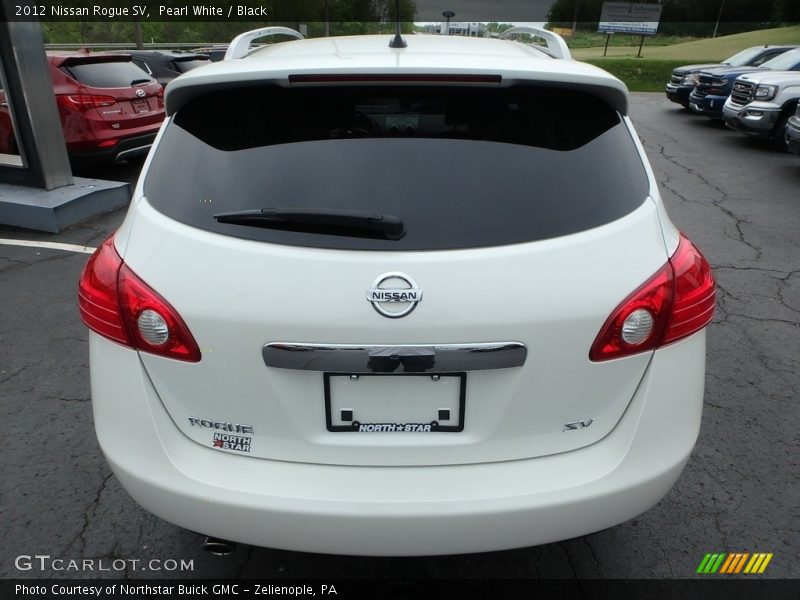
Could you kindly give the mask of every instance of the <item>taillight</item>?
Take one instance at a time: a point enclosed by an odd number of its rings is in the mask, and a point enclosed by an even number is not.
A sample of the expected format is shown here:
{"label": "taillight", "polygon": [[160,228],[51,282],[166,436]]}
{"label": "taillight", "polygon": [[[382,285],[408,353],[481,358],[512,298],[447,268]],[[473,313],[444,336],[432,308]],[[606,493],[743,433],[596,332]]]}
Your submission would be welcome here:
{"label": "taillight", "polygon": [[110,106],[114,105],[116,102],[115,98],[110,96],[78,94],[80,95],[57,95],[56,98],[58,104],[70,110],[84,112],[92,108],[96,108]]}
{"label": "taillight", "polygon": [[122,320],[119,304],[117,280],[122,261],[113,246],[113,238],[109,238],[92,255],[84,268],[79,284],[78,295],[79,309],[82,320],[92,330],[110,339],[125,345],[130,345],[129,338]]}
{"label": "taillight", "polygon": [[589,356],[592,361],[601,361],[652,350],[684,338],[698,331],[710,323],[713,317],[715,305],[715,284],[709,263],[687,238],[682,235],[676,252],[662,268],[620,304],[611,314],[601,329],[592,346]]}
{"label": "taillight", "polygon": [[87,327],[101,335],[131,348],[163,356],[191,362],[198,362],[201,357],[200,351],[188,328],[174,308],[162,297],[139,278],[122,260],[115,250],[112,237],[105,241],[92,256],[85,267],[80,280],[78,293],[80,316]]}
{"label": "taillight", "polygon": [[670,261],[674,272],[675,286],[674,298],[669,325],[665,333],[662,344],[667,344],[686,337],[698,331],[710,323],[714,315],[716,294],[715,283],[709,263],[687,238],[681,237],[681,243]]}

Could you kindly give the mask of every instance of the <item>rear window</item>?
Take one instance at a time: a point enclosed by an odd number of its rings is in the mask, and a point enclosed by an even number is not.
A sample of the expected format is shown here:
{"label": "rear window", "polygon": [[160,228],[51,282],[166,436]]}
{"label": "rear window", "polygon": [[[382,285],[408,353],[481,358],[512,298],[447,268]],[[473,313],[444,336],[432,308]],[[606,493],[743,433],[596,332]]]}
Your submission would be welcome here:
{"label": "rear window", "polygon": [[[644,203],[649,183],[636,148],[618,113],[596,97],[578,91],[526,86],[506,88],[413,87],[293,88],[266,86],[219,91],[195,99],[179,110],[164,133],[145,180],[145,194],[154,208],[184,223],[221,234],[283,244],[344,249],[423,250],[481,247],[541,240],[586,230],[618,219]],[[407,232],[400,240],[375,239],[317,231],[298,231],[218,223],[214,214],[273,207],[320,211],[355,210],[401,218]]]}
{"label": "rear window", "polygon": [[185,73],[196,68],[210,64],[211,61],[209,59],[205,59],[197,58],[198,59],[182,60],[176,60],[175,65],[176,69],[181,73]]}
{"label": "rear window", "polygon": [[151,75],[129,61],[109,62],[83,62],[76,64],[71,64],[62,68],[72,78],[81,83],[90,87],[105,88],[117,88],[130,87],[134,81],[141,83],[152,80]]}

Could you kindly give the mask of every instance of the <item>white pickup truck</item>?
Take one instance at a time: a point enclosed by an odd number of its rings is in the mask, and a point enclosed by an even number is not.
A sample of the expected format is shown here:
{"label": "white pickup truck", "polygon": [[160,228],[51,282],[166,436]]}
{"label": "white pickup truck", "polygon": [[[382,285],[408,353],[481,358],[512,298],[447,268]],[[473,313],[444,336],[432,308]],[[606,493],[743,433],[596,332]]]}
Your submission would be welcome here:
{"label": "white pickup truck", "polygon": [[800,98],[800,71],[783,71],[781,72],[760,72],[741,75],[734,83],[732,91],[723,108],[723,117],[726,125],[743,133],[770,139],[776,148],[786,150],[785,130],[787,121],[793,114]]}

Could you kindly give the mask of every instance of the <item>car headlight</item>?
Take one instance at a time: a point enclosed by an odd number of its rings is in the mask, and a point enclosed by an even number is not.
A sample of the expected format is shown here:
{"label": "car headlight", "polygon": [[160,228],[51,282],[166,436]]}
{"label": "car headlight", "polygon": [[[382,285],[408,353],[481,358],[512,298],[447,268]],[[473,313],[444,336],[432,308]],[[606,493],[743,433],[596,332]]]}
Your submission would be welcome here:
{"label": "car headlight", "polygon": [[770,100],[775,97],[775,96],[779,87],[771,85],[759,85],[756,89],[754,97],[757,100]]}
{"label": "car headlight", "polygon": [[684,85],[695,85],[698,83],[699,79],[699,75],[695,73],[694,74],[690,74],[685,76],[682,81],[683,86]]}

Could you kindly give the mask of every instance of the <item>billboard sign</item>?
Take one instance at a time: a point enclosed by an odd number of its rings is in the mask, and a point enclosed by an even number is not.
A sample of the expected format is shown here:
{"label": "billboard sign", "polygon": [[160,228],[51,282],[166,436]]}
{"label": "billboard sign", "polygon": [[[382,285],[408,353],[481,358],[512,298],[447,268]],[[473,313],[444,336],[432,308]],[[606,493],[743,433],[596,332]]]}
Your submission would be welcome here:
{"label": "billboard sign", "polygon": [[598,32],[605,33],[621,33],[635,35],[654,35],[657,31],[662,9],[660,4],[625,3],[619,2],[605,2],[603,5],[600,20],[598,27]]}

